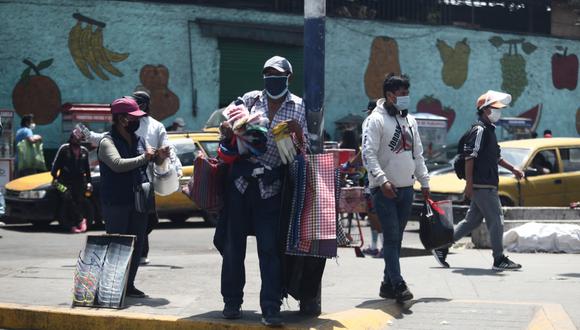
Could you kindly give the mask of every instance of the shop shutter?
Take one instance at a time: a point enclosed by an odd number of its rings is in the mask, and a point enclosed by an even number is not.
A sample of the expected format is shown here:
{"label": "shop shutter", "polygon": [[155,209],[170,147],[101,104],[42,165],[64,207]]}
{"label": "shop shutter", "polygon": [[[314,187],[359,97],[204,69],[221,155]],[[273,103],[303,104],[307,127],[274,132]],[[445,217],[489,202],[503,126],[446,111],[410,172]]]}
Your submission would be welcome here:
{"label": "shop shutter", "polygon": [[303,61],[303,48],[299,46],[272,43],[268,43],[245,40],[220,38],[218,45],[220,52],[220,107],[225,106],[238,97],[251,90],[263,90],[262,68],[265,61],[272,56],[277,55],[282,56],[288,59],[292,65],[294,73],[293,77],[290,83],[290,91],[294,94],[302,97],[304,88]]}

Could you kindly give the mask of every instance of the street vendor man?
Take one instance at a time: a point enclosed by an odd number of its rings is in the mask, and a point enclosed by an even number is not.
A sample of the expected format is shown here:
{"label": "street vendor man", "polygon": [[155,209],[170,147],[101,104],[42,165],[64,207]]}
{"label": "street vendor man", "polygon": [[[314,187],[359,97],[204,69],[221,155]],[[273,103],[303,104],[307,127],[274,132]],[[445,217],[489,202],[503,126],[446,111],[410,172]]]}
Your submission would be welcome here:
{"label": "street vendor man", "polygon": [[[243,289],[245,284],[245,273],[244,262],[246,250],[246,240],[249,233],[254,233],[256,237],[261,278],[260,305],[262,313],[262,324],[269,326],[282,326],[280,310],[282,295],[282,256],[279,252],[280,241],[284,238],[280,236],[281,194],[282,184],[281,165],[291,162],[299,147],[303,148],[308,143],[305,107],[303,100],[289,91],[288,86],[293,74],[292,66],[288,60],[277,55],[266,61],[262,70],[264,85],[263,91],[249,91],[223,111],[228,120],[223,122],[220,127],[222,137],[219,151],[220,157],[230,165],[226,184],[222,219],[225,218],[222,229],[216,229],[216,233],[223,232],[223,246],[219,248],[223,258],[221,277],[221,292],[224,302],[223,317],[227,319],[242,318]],[[292,142],[288,145],[277,144],[272,129],[281,123],[286,126]]]}

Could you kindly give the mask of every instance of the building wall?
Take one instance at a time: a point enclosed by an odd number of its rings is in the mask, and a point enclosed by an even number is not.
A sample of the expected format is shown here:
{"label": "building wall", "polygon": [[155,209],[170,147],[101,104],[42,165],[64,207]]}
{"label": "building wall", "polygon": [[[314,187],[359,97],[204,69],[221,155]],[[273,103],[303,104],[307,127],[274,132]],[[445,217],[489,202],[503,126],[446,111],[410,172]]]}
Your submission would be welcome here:
{"label": "building wall", "polygon": [[[293,25],[301,25],[304,18],[297,16],[186,5],[172,5],[114,1],[30,0],[25,2],[7,1],[0,2],[0,20],[2,24],[0,40],[0,108],[18,109],[21,114],[32,110],[43,123],[36,131],[44,136],[45,148],[56,148],[64,139],[58,107],[59,103],[107,103],[144,85],[154,91],[154,114],[168,124],[177,116],[184,118],[189,129],[200,129],[211,112],[218,107],[219,91],[219,53],[216,39],[202,36],[200,28],[194,21],[199,18],[229,21]],[[555,136],[577,136],[576,114],[580,104],[580,93],[577,88],[578,68],[573,63],[580,51],[580,41],[532,36],[502,34],[454,28],[342,19],[328,19],[326,41],[326,128],[332,133],[334,121],[350,113],[360,114],[370,97],[376,97],[386,70],[400,70],[411,77],[411,95],[413,108],[444,115],[453,120],[447,141],[455,141],[474,118],[474,100],[487,89],[510,90],[516,100],[506,114],[517,115],[540,104],[544,107],[538,129],[551,128]],[[80,36],[80,42],[91,52],[76,56],[94,63],[108,80],[99,77],[95,71],[85,69],[94,79],[86,77],[77,66],[69,49],[70,34],[77,21],[74,12],[107,24],[102,30],[104,48],[118,54],[107,55],[92,38]],[[19,82],[27,66],[22,59],[29,59],[35,64],[51,59],[40,72],[49,78],[27,78],[35,83],[25,88]],[[552,76],[552,57],[557,52],[556,45],[567,49],[568,58],[559,60],[555,85]],[[506,56],[510,49],[507,41],[524,38],[515,47],[518,55]],[[192,116],[195,105],[198,116]],[[503,79],[502,70],[510,77]]]}

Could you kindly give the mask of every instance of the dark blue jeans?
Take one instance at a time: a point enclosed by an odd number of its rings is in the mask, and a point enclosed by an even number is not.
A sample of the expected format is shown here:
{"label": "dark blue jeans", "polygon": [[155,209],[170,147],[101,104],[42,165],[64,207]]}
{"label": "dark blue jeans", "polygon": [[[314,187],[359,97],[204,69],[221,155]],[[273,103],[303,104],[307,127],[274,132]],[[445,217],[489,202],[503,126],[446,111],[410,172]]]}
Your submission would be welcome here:
{"label": "dark blue jeans", "polygon": [[372,190],[374,205],[375,210],[379,218],[382,227],[383,237],[383,248],[385,265],[383,282],[391,284],[394,287],[404,280],[401,274],[400,264],[399,260],[403,235],[412,206],[413,196],[414,192],[412,187],[406,187],[402,188],[397,188],[397,196],[393,199],[385,197],[379,187]]}
{"label": "dark blue jeans", "polygon": [[243,304],[243,290],[245,283],[245,269],[244,262],[246,251],[246,240],[249,233],[253,231],[256,237],[261,278],[260,305],[263,313],[280,310],[281,300],[281,264],[279,254],[279,221],[281,202],[280,193],[268,199],[261,199],[257,181],[252,179],[244,194],[240,193],[232,182],[227,189],[226,203],[227,211],[226,227],[221,278],[221,293],[225,304],[239,305]]}
{"label": "dark blue jeans", "polygon": [[110,205],[102,204],[102,211],[105,221],[105,227],[107,234],[114,234],[135,235],[136,239],[133,252],[131,259],[129,274],[127,283],[127,287],[130,287],[134,286],[134,281],[140,262],[140,258],[142,253],[147,226],[147,217],[146,213],[140,213],[135,211],[133,205]]}

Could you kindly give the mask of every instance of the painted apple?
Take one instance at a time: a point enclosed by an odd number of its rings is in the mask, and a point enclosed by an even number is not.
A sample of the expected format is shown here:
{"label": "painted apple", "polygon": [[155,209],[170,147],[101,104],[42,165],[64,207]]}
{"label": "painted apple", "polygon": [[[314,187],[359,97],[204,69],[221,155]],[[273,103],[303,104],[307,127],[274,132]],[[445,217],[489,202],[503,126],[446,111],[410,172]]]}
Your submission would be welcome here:
{"label": "painted apple", "polygon": [[555,89],[565,89],[574,90],[577,86],[579,62],[578,57],[574,54],[567,54],[567,49],[560,46],[555,47],[560,51],[564,50],[562,54],[558,53],[553,54],[551,59],[552,69],[552,78]]}
{"label": "painted apple", "polygon": [[417,112],[425,113],[429,113],[447,118],[447,130],[449,131],[453,124],[456,116],[454,109],[447,107],[443,107],[440,101],[432,95],[425,95],[417,104]]}

